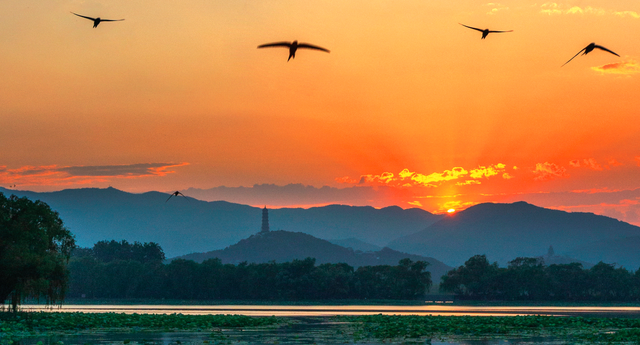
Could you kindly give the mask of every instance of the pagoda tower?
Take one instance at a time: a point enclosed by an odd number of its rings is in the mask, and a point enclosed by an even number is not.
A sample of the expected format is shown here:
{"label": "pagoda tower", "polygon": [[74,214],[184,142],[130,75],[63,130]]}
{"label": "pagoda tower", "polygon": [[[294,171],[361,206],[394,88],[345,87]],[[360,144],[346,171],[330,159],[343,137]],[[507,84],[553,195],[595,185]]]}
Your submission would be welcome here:
{"label": "pagoda tower", "polygon": [[268,210],[265,205],[265,207],[262,211],[262,224],[261,233],[264,233],[269,232],[269,225],[268,214]]}

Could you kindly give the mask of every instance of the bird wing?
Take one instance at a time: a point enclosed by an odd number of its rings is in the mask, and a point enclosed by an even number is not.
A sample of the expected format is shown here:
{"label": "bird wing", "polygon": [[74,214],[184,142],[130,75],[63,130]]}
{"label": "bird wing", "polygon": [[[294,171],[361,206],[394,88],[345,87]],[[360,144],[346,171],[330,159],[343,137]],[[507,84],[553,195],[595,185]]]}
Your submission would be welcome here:
{"label": "bird wing", "polygon": [[317,46],[305,43],[300,43],[299,45],[298,43],[298,48],[303,48],[314,49],[323,51],[327,52],[331,52],[330,51],[324,48]]}
{"label": "bird wing", "polygon": [[80,17],[85,18],[90,20],[95,21],[96,18],[92,18],[87,16],[85,16],[72,12],[71,13],[73,14]]}
{"label": "bird wing", "polygon": [[568,63],[581,53],[586,50],[586,47],[581,50],[569,60],[566,62],[560,67],[562,67]]}
{"label": "bird wing", "polygon": [[172,193],[165,202],[169,202],[168,201],[173,195]]}
{"label": "bird wing", "polygon": [[608,52],[613,54],[617,56],[619,56],[618,54],[604,47],[598,45],[594,45],[596,46],[594,47]]}
{"label": "bird wing", "polygon": [[484,32],[484,30],[482,29],[477,28],[468,26],[463,24],[459,23],[461,25],[468,28],[482,32]]}
{"label": "bird wing", "polygon": [[274,47],[278,47],[280,46],[289,48],[290,46],[291,48],[291,43],[289,42],[276,42],[274,43],[269,43],[257,46],[259,47],[257,48]]}
{"label": "bird wing", "polygon": [[126,19],[111,20],[109,19],[101,19],[101,22],[110,21],[122,21]]}
{"label": "bird wing", "polygon": [[494,31],[490,30],[489,33],[500,33],[513,32],[513,30],[503,31]]}

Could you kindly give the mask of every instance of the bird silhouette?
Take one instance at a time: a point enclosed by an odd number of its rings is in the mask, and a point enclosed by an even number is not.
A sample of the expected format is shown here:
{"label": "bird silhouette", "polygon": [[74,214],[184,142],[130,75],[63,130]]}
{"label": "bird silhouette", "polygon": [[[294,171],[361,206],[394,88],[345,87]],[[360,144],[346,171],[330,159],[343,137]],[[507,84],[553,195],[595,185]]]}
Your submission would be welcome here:
{"label": "bird silhouette", "polygon": [[482,32],[482,36],[481,39],[485,39],[489,33],[502,33],[511,32],[514,30],[502,31],[498,31],[486,29],[481,29],[469,26],[459,23],[461,25],[468,28]]}
{"label": "bird silhouette", "polygon": [[171,199],[174,196],[182,196],[186,198],[188,201],[189,199],[184,196],[185,195],[178,191],[174,191],[176,192],[173,192],[165,202],[168,202],[170,198]]}
{"label": "bird silhouette", "polygon": [[319,50],[329,53],[330,51],[324,48],[306,43],[300,43],[296,40],[292,42],[278,42],[265,44],[258,46],[258,48],[275,47],[285,47],[289,48],[289,53],[288,62],[291,58],[295,58],[295,54],[298,48],[303,48]]}
{"label": "bird silhouette", "polygon": [[113,20],[109,19],[101,19],[100,17],[96,18],[85,16],[72,12],[71,13],[73,14],[80,17],[88,19],[93,21],[94,25],[93,24],[93,28],[96,28],[101,22],[116,21],[123,21],[124,19]]}
{"label": "bird silhouette", "polygon": [[583,52],[583,54],[581,55],[586,55],[592,51],[596,48],[600,49],[615,55],[619,57],[620,56],[616,53],[604,47],[597,45],[594,43],[590,43],[590,44],[581,50],[569,60],[564,64],[560,67],[562,67],[568,63],[576,57],[581,53]]}

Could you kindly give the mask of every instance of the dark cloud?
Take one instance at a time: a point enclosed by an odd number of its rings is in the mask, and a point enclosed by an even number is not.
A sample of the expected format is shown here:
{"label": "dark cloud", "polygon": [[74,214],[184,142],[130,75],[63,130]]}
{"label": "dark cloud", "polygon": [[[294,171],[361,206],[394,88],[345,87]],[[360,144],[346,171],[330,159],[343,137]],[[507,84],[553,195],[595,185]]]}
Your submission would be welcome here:
{"label": "dark cloud", "polygon": [[159,175],[161,176],[170,172],[167,169],[178,166],[185,165],[184,163],[179,164],[169,163],[138,163],[140,164],[120,165],[90,166],[75,166],[60,168],[56,170],[67,173],[71,176],[81,176],[122,177],[133,177]]}

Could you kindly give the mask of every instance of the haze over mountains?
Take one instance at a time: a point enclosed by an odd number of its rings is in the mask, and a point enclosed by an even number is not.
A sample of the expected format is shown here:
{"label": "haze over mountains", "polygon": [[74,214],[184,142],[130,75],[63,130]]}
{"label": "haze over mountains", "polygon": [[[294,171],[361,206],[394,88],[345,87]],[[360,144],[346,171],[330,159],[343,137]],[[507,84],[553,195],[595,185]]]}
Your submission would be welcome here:
{"label": "haze over mountains", "polygon": [[[169,257],[224,248],[260,231],[262,213],[260,208],[219,201],[207,202],[189,198],[175,197],[166,202],[168,194],[156,192],[137,194],[128,193],[113,188],[99,189],[93,188],[64,190],[56,192],[40,193],[0,189],[6,195],[14,194],[44,201],[59,213],[66,225],[75,235],[79,246],[88,247],[101,240],[122,240],[159,243]],[[276,209],[268,211],[272,230],[300,231],[324,239],[343,239],[354,237],[365,242],[381,246],[398,237],[414,233],[442,218],[420,209],[402,209],[396,206],[380,209],[339,205],[306,209]]]}
{"label": "haze over mountains", "polygon": [[571,257],[589,262],[599,262],[616,263],[635,270],[640,266],[640,252],[637,248],[624,248],[611,245],[605,246],[606,241],[620,241],[626,238],[637,238],[640,234],[640,227],[635,226],[612,218],[586,213],[572,213],[542,208],[523,202],[509,204],[480,204],[469,208],[452,217],[447,217],[416,233],[396,239],[389,244],[390,248],[405,252],[432,256],[450,265],[457,265],[475,254],[486,254],[490,261],[497,261],[501,266],[519,256],[534,257],[545,253],[551,245],[556,253],[567,254]]}
{"label": "haze over mountains", "polygon": [[[435,215],[420,209],[358,207],[337,205],[304,209],[269,209],[270,230],[283,230],[306,233],[320,239],[344,241],[341,245],[355,247],[368,244],[437,259],[451,266],[461,265],[470,257],[477,254],[486,254],[489,260],[504,265],[517,257],[535,257],[544,255],[552,245],[556,254],[591,263],[601,261],[618,264],[634,270],[640,267],[640,228],[608,217],[585,213],[575,213],[546,209],[522,202],[510,204],[479,204],[451,216]],[[59,212],[66,225],[75,235],[80,246],[88,247],[101,240],[122,240],[160,243],[168,257],[222,249],[259,232],[261,223],[261,208],[220,201],[207,202],[189,198],[177,197],[165,202],[169,194],[154,192],[133,194],[113,189],[78,189],[47,193],[23,192],[0,188],[0,192],[42,200]]]}

